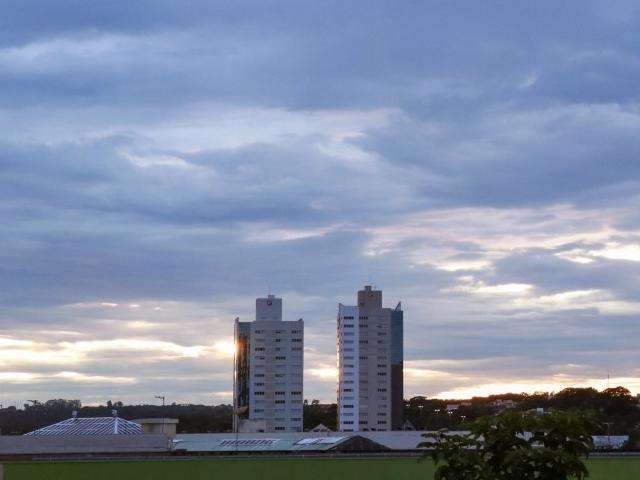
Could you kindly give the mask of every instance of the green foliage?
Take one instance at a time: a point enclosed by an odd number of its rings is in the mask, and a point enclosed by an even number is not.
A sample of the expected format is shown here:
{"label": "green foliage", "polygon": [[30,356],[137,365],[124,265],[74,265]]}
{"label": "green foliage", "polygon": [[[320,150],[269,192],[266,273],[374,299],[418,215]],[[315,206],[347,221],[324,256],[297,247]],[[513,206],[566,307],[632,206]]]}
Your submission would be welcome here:
{"label": "green foliage", "polygon": [[306,399],[303,406],[303,413],[304,429],[309,430],[321,424],[334,431],[337,427],[337,404],[322,404],[317,400],[313,399],[310,404]]}
{"label": "green foliage", "polygon": [[[640,423],[640,402],[628,389],[619,386],[599,391],[592,388],[579,388],[571,387],[555,393],[539,392],[531,394],[522,393],[518,394],[513,393],[474,398],[464,401],[459,399],[441,400],[414,397],[405,401],[404,408],[405,419],[409,420],[418,430],[436,430],[440,429],[467,430],[466,424],[483,416],[495,414],[507,408],[519,411],[535,410],[539,408],[546,410],[589,410],[597,412],[602,427],[593,434],[602,435],[624,435],[632,433]],[[493,402],[509,400],[514,403],[508,407],[497,405]],[[457,404],[458,408],[453,411],[447,411],[447,404]]]}
{"label": "green foliage", "polygon": [[419,446],[433,449],[423,458],[432,458],[438,466],[433,480],[551,480],[584,479],[589,475],[581,457],[586,456],[593,447],[592,432],[596,425],[591,414],[579,412],[565,412],[553,411],[545,415],[509,411],[500,415],[484,417],[470,424],[470,433],[462,435],[450,435],[445,431],[438,432],[432,441],[424,442]]}
{"label": "green foliage", "polygon": [[179,405],[173,404],[167,405],[163,408],[159,405],[125,405],[120,401],[108,401],[106,405],[96,406],[82,406],[78,400],[53,399],[45,402],[38,402],[33,405],[26,405],[24,409],[18,409],[12,406],[0,409],[0,432],[5,435],[10,434],[22,434],[70,418],[75,409],[80,417],[88,417],[111,416],[113,408],[117,410],[119,416],[126,419],[170,417],[179,419],[178,431],[182,433],[192,433],[223,432],[231,430],[232,410],[231,405],[219,405],[215,406],[201,405]]}
{"label": "green foliage", "polygon": [[629,439],[624,446],[624,450],[629,451],[633,451],[637,450],[640,445],[640,428],[637,428],[637,429],[631,432],[629,436]]}

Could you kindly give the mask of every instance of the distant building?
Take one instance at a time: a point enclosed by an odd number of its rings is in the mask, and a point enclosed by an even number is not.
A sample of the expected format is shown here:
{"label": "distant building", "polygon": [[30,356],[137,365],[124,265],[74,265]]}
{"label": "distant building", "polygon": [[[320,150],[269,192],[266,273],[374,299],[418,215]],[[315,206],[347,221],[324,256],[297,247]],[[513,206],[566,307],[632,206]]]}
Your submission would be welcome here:
{"label": "distant building", "polygon": [[242,322],[236,319],[234,329],[234,337],[236,348],[236,356],[234,360],[234,431],[301,432],[303,427],[303,369],[304,323],[302,319],[295,321],[282,321],[282,299],[269,294],[269,297],[256,299],[256,316],[254,322]]}
{"label": "distant building", "polygon": [[403,413],[403,313],[400,302],[394,309],[382,307],[382,292],[366,285],[364,289],[357,292],[357,306],[346,306],[339,303],[337,326],[338,362],[338,430],[343,431],[356,431],[401,430],[404,424]]}
{"label": "distant building", "polygon": [[496,408],[500,411],[511,409],[517,407],[518,403],[511,399],[498,399],[491,402],[490,401],[490,406]]}
{"label": "distant building", "polygon": [[146,434],[164,434],[171,438],[175,437],[179,420],[171,418],[145,418],[143,419],[137,419],[133,421],[140,425],[143,433]]}

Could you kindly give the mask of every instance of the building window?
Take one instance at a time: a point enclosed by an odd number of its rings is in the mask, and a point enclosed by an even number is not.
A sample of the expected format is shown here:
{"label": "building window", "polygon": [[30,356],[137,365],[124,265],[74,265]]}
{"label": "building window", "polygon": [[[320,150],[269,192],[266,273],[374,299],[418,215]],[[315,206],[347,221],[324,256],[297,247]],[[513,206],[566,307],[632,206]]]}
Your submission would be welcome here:
{"label": "building window", "polygon": [[345,320],[352,320],[355,318],[352,316],[343,316],[342,319]]}
{"label": "building window", "polygon": [[265,347],[255,347],[254,351],[258,352],[265,351]]}
{"label": "building window", "polygon": [[284,431],[285,429],[285,427],[283,426],[276,426],[275,429],[277,431]]}
{"label": "building window", "polygon": [[275,404],[283,404],[287,401],[283,400],[277,400],[276,399]]}
{"label": "building window", "polygon": [[265,392],[263,391],[256,391],[255,394],[257,396],[264,396]]}
{"label": "building window", "polygon": [[388,390],[385,388],[378,388],[378,392],[385,392]]}
{"label": "building window", "polygon": [[286,356],[276,356],[275,359],[276,361],[281,360],[286,360]]}
{"label": "building window", "polygon": [[282,391],[276,391],[275,394],[278,395],[285,395],[286,392]]}
{"label": "building window", "polygon": [[378,372],[377,375],[380,376],[386,376],[386,372]]}
{"label": "building window", "polygon": [[347,404],[348,405],[343,405],[342,408],[349,409],[353,408],[353,405]]}

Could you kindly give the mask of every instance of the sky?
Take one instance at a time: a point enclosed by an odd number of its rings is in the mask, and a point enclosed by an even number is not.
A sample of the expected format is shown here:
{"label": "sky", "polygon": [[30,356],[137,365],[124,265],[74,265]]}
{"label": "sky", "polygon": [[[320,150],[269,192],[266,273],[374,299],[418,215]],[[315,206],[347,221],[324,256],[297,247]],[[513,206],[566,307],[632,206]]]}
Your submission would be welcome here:
{"label": "sky", "polygon": [[161,393],[169,402],[214,404],[231,402],[233,318],[253,319],[255,298],[271,292],[284,298],[285,320],[305,319],[305,398],[335,402],[336,327],[337,303],[354,304],[356,291],[367,283],[382,289],[386,307],[401,301],[405,312],[405,396],[456,398],[502,392],[556,391],[567,386],[624,386],[640,394],[640,7],[636,1],[379,1],[161,0],[61,1],[3,0],[0,35],[0,403],[21,405],[28,399],[73,398],[89,405],[113,401],[153,404]]}

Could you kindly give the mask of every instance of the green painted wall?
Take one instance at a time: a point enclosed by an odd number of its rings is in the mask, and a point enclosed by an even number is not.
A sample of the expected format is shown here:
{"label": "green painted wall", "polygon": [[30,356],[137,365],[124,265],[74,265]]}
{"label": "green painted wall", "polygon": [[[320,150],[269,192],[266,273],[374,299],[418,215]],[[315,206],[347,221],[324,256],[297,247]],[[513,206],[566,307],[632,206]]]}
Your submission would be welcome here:
{"label": "green painted wall", "polygon": [[[308,459],[226,459],[189,459],[136,461],[58,462],[9,463],[4,465],[5,480],[176,480],[228,479],[233,480],[253,479],[260,480],[285,480],[289,479],[320,480],[336,480],[365,478],[369,480],[413,480],[430,478],[434,470],[433,464],[429,462],[418,463],[415,459],[403,458],[377,458],[343,459],[318,458]],[[588,463],[592,480],[640,480],[640,458],[613,458],[609,459],[590,459]]]}

